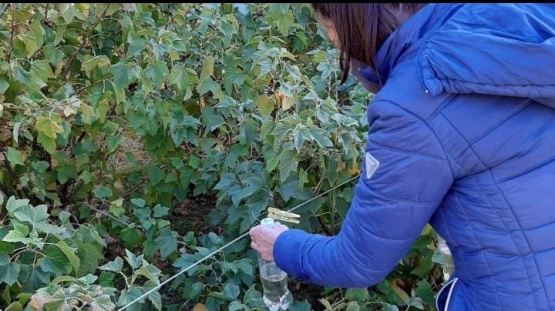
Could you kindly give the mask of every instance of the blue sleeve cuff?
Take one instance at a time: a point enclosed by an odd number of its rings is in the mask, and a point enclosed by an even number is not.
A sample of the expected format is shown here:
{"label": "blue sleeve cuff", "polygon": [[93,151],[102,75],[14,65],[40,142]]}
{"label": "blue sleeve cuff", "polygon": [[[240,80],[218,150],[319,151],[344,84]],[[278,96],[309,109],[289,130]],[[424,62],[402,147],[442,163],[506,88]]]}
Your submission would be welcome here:
{"label": "blue sleeve cuff", "polygon": [[298,229],[289,229],[279,235],[274,244],[273,251],[274,260],[277,266],[284,271],[290,276],[304,279],[302,273],[302,269],[299,256],[301,252],[302,246],[306,240],[308,233]]}
{"label": "blue sleeve cuff", "polygon": [[289,229],[278,236],[274,244],[273,252],[274,260],[277,266],[288,274],[289,276],[298,278],[303,280],[310,281],[311,277],[303,265],[303,252],[306,256],[306,252],[323,239],[330,239],[330,237],[314,234],[310,234],[302,230],[296,229]]}

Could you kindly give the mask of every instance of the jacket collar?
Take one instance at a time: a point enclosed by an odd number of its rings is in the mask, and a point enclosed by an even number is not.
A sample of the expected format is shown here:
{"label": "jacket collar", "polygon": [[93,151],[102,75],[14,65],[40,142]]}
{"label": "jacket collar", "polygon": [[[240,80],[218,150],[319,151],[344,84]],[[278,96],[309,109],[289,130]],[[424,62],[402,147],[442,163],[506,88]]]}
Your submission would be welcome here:
{"label": "jacket collar", "polygon": [[368,66],[359,68],[359,73],[371,83],[379,85],[385,84],[393,68],[403,60],[414,55],[423,42],[450,17],[456,4],[448,3],[446,4],[428,4],[419,11],[404,22],[389,36],[378,51],[375,58],[376,59],[377,73]]}

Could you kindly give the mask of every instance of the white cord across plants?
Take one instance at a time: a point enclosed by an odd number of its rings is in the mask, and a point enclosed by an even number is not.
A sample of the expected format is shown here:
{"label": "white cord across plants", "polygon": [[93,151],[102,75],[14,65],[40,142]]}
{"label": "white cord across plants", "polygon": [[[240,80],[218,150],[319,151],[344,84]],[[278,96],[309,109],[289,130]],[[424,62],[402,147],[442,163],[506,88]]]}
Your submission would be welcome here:
{"label": "white cord across plants", "polygon": [[[187,267],[166,280],[129,303],[118,310],[119,311],[123,310],[127,308],[136,302],[144,298],[156,290],[157,290],[177,277],[182,274],[209,258],[220,252],[229,246],[247,236],[249,232],[247,231],[228,243]],[[291,212],[304,205],[344,185],[359,177],[360,173],[335,187],[324,192],[296,206],[286,212]]]}

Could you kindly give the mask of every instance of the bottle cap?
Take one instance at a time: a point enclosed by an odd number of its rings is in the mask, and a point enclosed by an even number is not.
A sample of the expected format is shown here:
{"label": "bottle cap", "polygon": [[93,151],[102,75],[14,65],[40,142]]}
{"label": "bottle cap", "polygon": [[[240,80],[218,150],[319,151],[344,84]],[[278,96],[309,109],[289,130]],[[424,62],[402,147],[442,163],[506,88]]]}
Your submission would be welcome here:
{"label": "bottle cap", "polygon": [[272,218],[265,218],[261,220],[261,225],[264,226],[269,227],[273,227],[274,221],[274,219]]}

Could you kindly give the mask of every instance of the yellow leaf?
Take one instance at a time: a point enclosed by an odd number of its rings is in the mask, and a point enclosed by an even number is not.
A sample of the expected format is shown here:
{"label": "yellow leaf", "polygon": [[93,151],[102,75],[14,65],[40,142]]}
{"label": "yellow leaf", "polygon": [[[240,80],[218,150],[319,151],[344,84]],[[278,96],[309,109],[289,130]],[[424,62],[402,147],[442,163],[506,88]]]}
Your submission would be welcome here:
{"label": "yellow leaf", "polygon": [[198,303],[193,307],[193,311],[208,311],[208,310],[202,303]]}
{"label": "yellow leaf", "polygon": [[389,284],[394,293],[406,304],[408,305],[410,302],[410,298],[407,293],[398,286],[396,281],[395,279],[389,281]]}
{"label": "yellow leaf", "polygon": [[266,117],[270,116],[275,106],[275,101],[273,98],[269,97],[266,95],[259,95],[255,100],[255,104],[258,108],[262,115]]}
{"label": "yellow leaf", "polygon": [[292,103],[289,100],[285,95],[281,94],[280,98],[281,100],[281,108],[285,111],[286,111],[292,107]]}
{"label": "yellow leaf", "polygon": [[123,202],[123,198],[119,198],[119,199],[112,201],[111,204],[113,206],[122,206]]}
{"label": "yellow leaf", "polygon": [[76,113],[76,112],[72,107],[66,106],[64,109],[64,115],[67,117]]}
{"label": "yellow leaf", "polygon": [[346,163],[340,158],[339,160],[338,158],[336,172],[338,172],[343,171],[346,167]]}
{"label": "yellow leaf", "polygon": [[38,117],[35,125],[37,130],[41,132],[45,135],[53,139],[56,139],[56,134],[59,133],[63,133],[63,128],[58,124],[52,120],[48,118],[41,116],[39,117]]}
{"label": "yellow leaf", "polygon": [[350,176],[352,176],[356,175],[360,173],[360,170],[356,162],[354,161],[353,160],[353,165],[349,168],[348,172]]}

